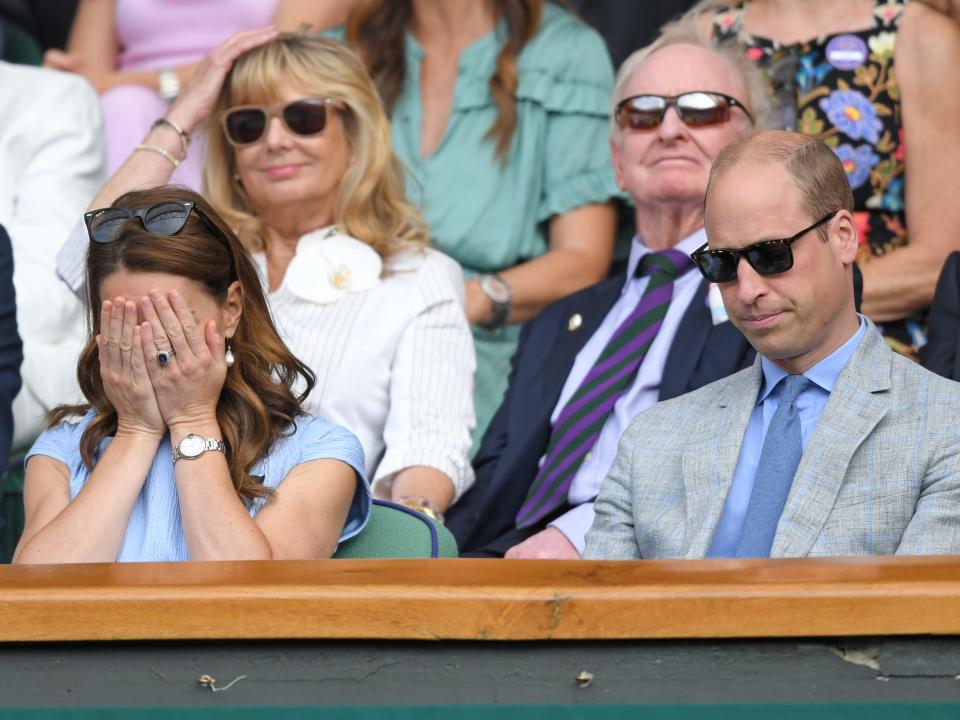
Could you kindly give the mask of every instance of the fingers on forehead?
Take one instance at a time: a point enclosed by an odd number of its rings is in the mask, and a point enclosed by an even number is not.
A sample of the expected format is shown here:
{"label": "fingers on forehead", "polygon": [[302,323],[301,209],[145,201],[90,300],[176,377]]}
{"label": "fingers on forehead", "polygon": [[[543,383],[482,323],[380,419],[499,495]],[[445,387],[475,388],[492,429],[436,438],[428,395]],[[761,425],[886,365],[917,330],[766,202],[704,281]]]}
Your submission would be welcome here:
{"label": "fingers on forehead", "polygon": [[158,322],[158,317],[156,308],[151,298],[146,296],[141,299],[140,307],[145,321],[148,322]]}
{"label": "fingers on forehead", "polygon": [[[195,318],[191,310],[184,297],[175,291],[172,291],[169,296],[166,311],[169,315],[169,321],[178,324],[184,331],[195,328],[196,324]],[[162,316],[166,325],[168,318]]]}

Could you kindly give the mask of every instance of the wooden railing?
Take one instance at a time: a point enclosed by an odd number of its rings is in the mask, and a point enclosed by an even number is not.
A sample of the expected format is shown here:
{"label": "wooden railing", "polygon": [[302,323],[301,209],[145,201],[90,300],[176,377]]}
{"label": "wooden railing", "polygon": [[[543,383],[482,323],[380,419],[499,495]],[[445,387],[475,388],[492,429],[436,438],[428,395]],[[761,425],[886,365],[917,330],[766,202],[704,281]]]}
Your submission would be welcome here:
{"label": "wooden railing", "polygon": [[0,642],[46,641],[342,638],[426,640],[554,640],[674,638],[735,638],[890,635],[960,635],[960,557],[851,560],[689,561],[616,562],[467,560],[395,561],[251,562],[0,566]]}

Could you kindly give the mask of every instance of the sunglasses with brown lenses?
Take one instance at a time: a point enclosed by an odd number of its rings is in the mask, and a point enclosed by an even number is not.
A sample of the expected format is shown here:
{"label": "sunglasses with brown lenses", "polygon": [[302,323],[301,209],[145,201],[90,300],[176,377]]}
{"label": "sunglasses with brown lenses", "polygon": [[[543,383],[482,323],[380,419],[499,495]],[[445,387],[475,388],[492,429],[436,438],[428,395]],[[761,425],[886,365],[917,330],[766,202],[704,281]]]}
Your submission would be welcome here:
{"label": "sunglasses with brown lenses", "polygon": [[674,96],[647,94],[632,96],[621,101],[616,105],[615,118],[620,130],[647,130],[655,128],[662,122],[669,107],[673,107],[681,121],[688,126],[696,127],[720,124],[729,121],[731,108],[735,107],[740,109],[753,124],[753,117],[743,103],[728,95],[707,91],[693,91]]}
{"label": "sunglasses with brown lenses", "polygon": [[251,145],[262,139],[272,118],[279,117],[283,125],[290,133],[300,136],[312,136],[323,132],[327,123],[329,106],[339,105],[338,101],[328,98],[305,98],[286,103],[281,103],[268,106],[247,105],[232,107],[221,114],[221,123],[228,141],[235,146]]}

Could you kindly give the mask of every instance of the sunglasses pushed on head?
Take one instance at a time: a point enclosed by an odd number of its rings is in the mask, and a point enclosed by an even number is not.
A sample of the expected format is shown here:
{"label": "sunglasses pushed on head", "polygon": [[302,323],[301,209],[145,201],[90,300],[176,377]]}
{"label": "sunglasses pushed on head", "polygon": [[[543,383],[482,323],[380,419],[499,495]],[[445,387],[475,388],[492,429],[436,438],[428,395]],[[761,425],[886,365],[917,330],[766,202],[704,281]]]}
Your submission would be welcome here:
{"label": "sunglasses pushed on head", "polygon": [[95,243],[106,244],[117,240],[125,223],[132,218],[137,218],[148,233],[160,236],[174,236],[183,230],[191,212],[196,212],[212,234],[229,248],[229,242],[220,229],[200,206],[191,201],[165,201],[145,208],[131,209],[114,207],[102,208],[85,213],[84,218],[90,240]]}

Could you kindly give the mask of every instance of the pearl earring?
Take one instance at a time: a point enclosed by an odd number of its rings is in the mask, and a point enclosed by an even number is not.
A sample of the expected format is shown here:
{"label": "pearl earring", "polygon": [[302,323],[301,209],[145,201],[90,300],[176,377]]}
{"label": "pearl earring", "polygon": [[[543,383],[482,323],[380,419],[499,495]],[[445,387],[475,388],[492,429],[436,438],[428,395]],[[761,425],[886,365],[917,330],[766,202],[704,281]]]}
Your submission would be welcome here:
{"label": "pearl earring", "polygon": [[235,363],[235,357],[232,351],[231,346],[229,341],[227,341],[226,346],[224,358],[226,366],[229,368],[233,367]]}

